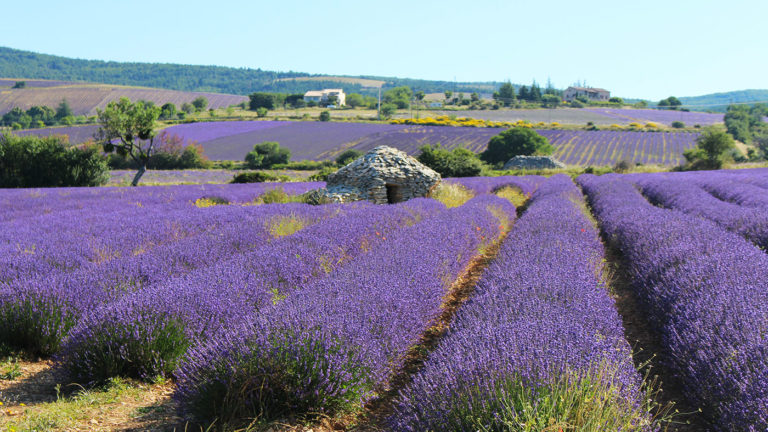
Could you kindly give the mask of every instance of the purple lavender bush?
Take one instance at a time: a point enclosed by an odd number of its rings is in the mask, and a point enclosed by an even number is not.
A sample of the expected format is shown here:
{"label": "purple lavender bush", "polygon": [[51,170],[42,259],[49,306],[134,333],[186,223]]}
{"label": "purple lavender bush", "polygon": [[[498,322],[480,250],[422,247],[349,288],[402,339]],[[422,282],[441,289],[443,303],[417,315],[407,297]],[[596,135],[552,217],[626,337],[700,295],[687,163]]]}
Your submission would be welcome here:
{"label": "purple lavender bush", "polygon": [[641,307],[647,315],[651,328],[659,334],[663,355],[669,368],[681,381],[685,395],[693,406],[701,407],[713,430],[765,431],[768,425],[768,342],[766,338],[768,301],[768,255],[737,234],[726,231],[712,222],[676,211],[659,208],[650,204],[631,183],[616,175],[593,176],[583,174],[577,180],[587,194],[605,235],[621,253]]}
{"label": "purple lavender bush", "polygon": [[227,259],[224,254],[209,262],[215,263],[161,284],[149,285],[90,313],[72,331],[57,360],[72,380],[83,383],[99,383],[116,376],[151,379],[159,375],[170,376],[191,343],[209,339],[267,306],[281,301],[313,279],[327,277],[336,267],[366,252],[377,243],[385,240],[394,231],[445,210],[443,206],[433,200],[417,199],[395,206],[380,207],[365,202],[341,206],[327,206],[343,214],[308,227],[295,234],[268,242],[261,242],[260,247]]}
{"label": "purple lavender bush", "polygon": [[533,195],[529,206],[503,244],[497,257],[483,275],[472,298],[460,308],[447,334],[409,385],[400,392],[385,430],[402,431],[449,430],[453,431],[552,430],[575,428],[581,430],[649,430],[649,417],[643,409],[640,387],[641,380],[632,362],[631,351],[624,337],[621,321],[600,274],[604,257],[599,235],[587,214],[583,197],[569,177],[558,175],[543,182]]}
{"label": "purple lavender bush", "polygon": [[177,372],[178,384],[176,396],[185,415],[200,423],[239,424],[254,419],[269,421],[286,416],[305,418],[334,415],[358,409],[401,363],[405,354],[439,315],[447,289],[480,248],[498,238],[504,223],[497,217],[514,218],[514,208],[506,200],[486,195],[394,233],[361,258],[341,267],[327,278],[319,279],[302,288],[300,295],[293,295],[271,307],[265,308],[244,326],[191,350]]}

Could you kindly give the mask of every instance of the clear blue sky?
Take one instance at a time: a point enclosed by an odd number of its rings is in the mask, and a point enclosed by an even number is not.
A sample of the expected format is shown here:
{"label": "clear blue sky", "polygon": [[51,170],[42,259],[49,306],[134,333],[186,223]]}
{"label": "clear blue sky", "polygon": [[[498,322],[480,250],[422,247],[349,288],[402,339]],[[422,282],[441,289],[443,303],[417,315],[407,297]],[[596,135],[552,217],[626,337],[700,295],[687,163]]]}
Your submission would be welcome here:
{"label": "clear blue sky", "polygon": [[147,0],[52,1],[6,1],[0,8],[0,46],[84,59],[217,65],[344,75],[374,75],[464,81],[505,81],[527,84],[535,79],[543,85],[548,78],[560,89],[579,81],[610,90],[613,95],[656,100],[670,95],[685,96],[752,88],[768,88],[768,44],[766,38],[768,1],[653,0],[643,1],[547,0],[401,1],[329,0],[177,1]]}

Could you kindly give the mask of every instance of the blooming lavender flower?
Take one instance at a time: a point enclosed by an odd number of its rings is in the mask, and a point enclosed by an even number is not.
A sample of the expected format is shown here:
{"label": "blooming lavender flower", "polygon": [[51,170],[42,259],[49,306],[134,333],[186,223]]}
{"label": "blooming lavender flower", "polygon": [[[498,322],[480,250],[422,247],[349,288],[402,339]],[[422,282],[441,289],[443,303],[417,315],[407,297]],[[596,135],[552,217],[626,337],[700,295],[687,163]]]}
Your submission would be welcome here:
{"label": "blooming lavender flower", "polygon": [[631,183],[615,175],[596,176],[584,175],[577,179],[585,190],[605,234],[622,253],[640,305],[647,316],[652,329],[658,333],[668,366],[680,379],[686,396],[693,406],[700,406],[714,430],[764,431],[768,426],[768,340],[765,336],[768,328],[768,255],[738,235],[727,231],[712,222],[674,210],[661,209],[650,204]]}
{"label": "blooming lavender flower", "polygon": [[[597,231],[585,213],[584,199],[569,177],[558,175],[542,183],[533,196],[529,206],[503,244],[496,259],[483,275],[472,298],[460,308],[448,333],[410,384],[399,393],[393,414],[388,421],[387,430],[400,431],[449,430],[462,431],[516,429],[510,425],[525,418],[525,414],[512,411],[518,394],[532,392],[531,401],[546,394],[557,394],[552,384],[564,376],[585,379],[598,368],[612,372],[599,374],[607,388],[613,388],[616,393],[601,393],[620,415],[603,428],[613,430],[635,422],[633,431],[648,428],[648,415],[641,409],[640,378],[632,362],[630,349],[624,338],[620,318],[600,276],[604,254]],[[567,422],[573,427],[586,427],[585,423],[573,425],[574,418],[550,418],[552,411],[547,415],[527,419],[539,425],[525,423],[528,430],[546,429],[553,420]],[[538,400],[528,410],[542,409],[546,402]],[[600,409],[588,414],[597,418]],[[589,401],[577,399],[578,403],[588,405]]]}

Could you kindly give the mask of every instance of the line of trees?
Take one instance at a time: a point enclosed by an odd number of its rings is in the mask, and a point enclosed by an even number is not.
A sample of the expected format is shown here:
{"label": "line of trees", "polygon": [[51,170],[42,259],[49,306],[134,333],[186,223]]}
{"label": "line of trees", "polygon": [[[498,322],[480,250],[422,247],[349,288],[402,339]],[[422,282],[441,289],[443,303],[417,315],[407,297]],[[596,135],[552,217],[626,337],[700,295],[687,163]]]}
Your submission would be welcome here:
{"label": "line of trees", "polygon": [[0,120],[0,125],[10,127],[14,130],[33,128],[39,128],[56,125],[71,125],[77,123],[81,123],[85,121],[85,117],[76,118],[67,100],[63,99],[55,109],[47,106],[33,106],[26,110],[16,107],[4,114]]}

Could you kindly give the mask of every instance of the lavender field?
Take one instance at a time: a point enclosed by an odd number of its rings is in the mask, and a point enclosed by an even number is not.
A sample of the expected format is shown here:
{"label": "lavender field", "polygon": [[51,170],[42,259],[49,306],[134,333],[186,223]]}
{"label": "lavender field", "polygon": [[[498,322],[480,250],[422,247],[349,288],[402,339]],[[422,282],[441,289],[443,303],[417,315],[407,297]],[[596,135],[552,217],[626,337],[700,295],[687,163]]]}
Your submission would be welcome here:
{"label": "lavender field", "polygon": [[[768,169],[728,171],[581,176],[574,181],[566,175],[448,179],[474,195],[463,205],[451,208],[430,197],[380,207],[366,202],[313,206],[298,203],[257,205],[259,197],[278,186],[293,196],[324,185],[320,183],[161,186],[149,188],[78,188],[1,190],[0,200],[0,345],[45,359],[58,382],[93,387],[117,377],[153,382],[162,376],[173,390],[172,409],[180,421],[235,429],[258,417],[263,424],[335,421],[341,431],[356,425],[394,431],[453,430],[506,430],[509,423],[524,422],[533,430],[566,429],[653,431],[663,427],[648,399],[636,352],[650,349],[662,380],[680,390],[671,397],[692,412],[693,430],[756,431],[768,429],[768,254]],[[38,403],[19,391],[9,400],[0,381],[0,400],[9,410]],[[625,289],[635,302],[616,302],[615,271],[628,275]],[[646,331],[652,346],[628,336],[627,317]],[[497,190],[517,190],[528,201],[518,209]],[[0,427],[15,427],[20,418],[2,416]]]}
{"label": "lavender field", "polygon": [[[275,141],[292,151],[292,160],[331,160],[345,150],[351,148],[366,152],[381,144],[394,147],[413,155],[418,154],[421,146],[439,144],[448,149],[463,147],[476,152],[483,151],[492,137],[502,132],[501,128],[449,127],[333,122],[243,121],[223,122],[219,121],[175,125],[164,129],[171,134],[176,134],[187,140],[197,142],[203,146],[206,155],[213,160],[242,160],[254,145],[266,141]],[[556,148],[554,156],[568,165],[588,166],[611,165],[622,160],[630,160],[638,163],[671,166],[684,162],[683,151],[694,146],[699,133],[687,132],[658,132],[559,130],[539,130]],[[91,138],[97,127],[93,125],[21,131],[20,134],[48,135],[53,134],[67,134],[71,143],[81,143]]]}

